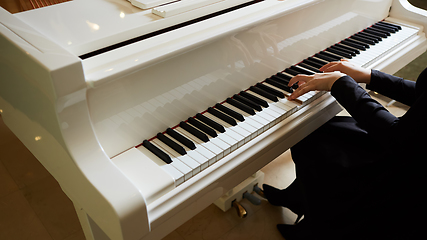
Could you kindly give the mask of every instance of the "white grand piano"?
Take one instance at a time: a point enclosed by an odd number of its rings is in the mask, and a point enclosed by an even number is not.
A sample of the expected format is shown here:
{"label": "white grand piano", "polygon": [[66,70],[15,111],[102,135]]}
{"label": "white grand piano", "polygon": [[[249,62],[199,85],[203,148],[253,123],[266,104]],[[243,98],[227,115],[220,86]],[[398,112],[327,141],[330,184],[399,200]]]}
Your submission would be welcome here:
{"label": "white grand piano", "polygon": [[[356,64],[390,73],[395,72],[425,51],[427,46],[424,30],[427,25],[427,12],[414,7],[405,0],[275,0],[256,1],[236,0],[184,0],[175,2],[134,0],[75,0],[14,14],[0,8],[0,111],[6,124],[56,179],[74,204],[87,239],[160,239],[205,208],[242,181],[256,172],[340,111],[340,107],[329,93],[318,92],[306,94],[296,102],[290,102],[275,93],[287,94],[281,83],[297,72],[314,73],[318,65],[329,59],[348,56]],[[215,137],[205,132],[201,138],[191,133],[197,125],[210,126],[206,118],[220,124],[225,131],[212,127]],[[262,111],[252,109],[253,114],[240,108],[235,94],[255,102]],[[385,30],[396,29],[388,36],[378,38]],[[165,144],[169,140],[176,145]]]}

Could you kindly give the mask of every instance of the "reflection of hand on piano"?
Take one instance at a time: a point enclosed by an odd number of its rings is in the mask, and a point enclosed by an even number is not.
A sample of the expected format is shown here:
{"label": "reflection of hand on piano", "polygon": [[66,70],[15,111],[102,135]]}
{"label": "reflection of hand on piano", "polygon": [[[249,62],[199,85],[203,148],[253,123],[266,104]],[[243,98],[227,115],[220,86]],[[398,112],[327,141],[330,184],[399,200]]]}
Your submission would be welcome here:
{"label": "reflection of hand on piano", "polygon": [[301,74],[294,77],[289,82],[288,86],[292,86],[293,84],[298,83],[299,87],[288,97],[288,100],[292,100],[311,91],[319,90],[320,91],[330,91],[334,82],[346,74],[337,71],[333,72],[323,73],[318,73],[311,75],[305,75]]}
{"label": "reflection of hand on piano", "polygon": [[352,63],[345,59],[340,60],[342,61],[328,63],[318,70],[321,70],[319,71],[330,72],[339,71],[348,75],[353,78],[356,82],[369,84],[370,82],[371,75],[371,71],[362,67],[356,65]]}

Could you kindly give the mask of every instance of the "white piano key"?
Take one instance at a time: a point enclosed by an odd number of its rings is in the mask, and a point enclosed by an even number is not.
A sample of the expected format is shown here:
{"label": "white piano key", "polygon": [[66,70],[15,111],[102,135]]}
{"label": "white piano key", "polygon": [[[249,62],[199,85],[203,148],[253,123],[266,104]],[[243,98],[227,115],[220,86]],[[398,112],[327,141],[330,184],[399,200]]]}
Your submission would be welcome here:
{"label": "white piano key", "polygon": [[[239,127],[240,127],[251,134],[247,137],[250,139],[252,139],[257,136],[257,129],[254,127],[250,125],[245,121],[242,122],[236,119],[235,120]],[[222,110],[216,109],[226,115],[229,115],[224,112],[220,111]],[[247,141],[246,139],[245,141]]]}
{"label": "white piano key", "polygon": [[226,133],[222,133],[215,130],[217,132],[218,136],[218,138],[222,140],[222,141],[230,146],[230,150],[233,151],[237,148],[236,147],[235,145],[237,145],[238,141],[235,139],[231,137]]}
{"label": "white piano key", "polygon": [[[181,146],[186,150],[187,154],[185,155],[181,155],[178,153],[174,153],[174,156],[178,157],[181,161],[192,169],[193,169],[193,176],[201,171],[201,168],[200,163],[195,160],[190,154],[195,152],[187,148],[174,139],[174,138],[166,133],[164,135],[169,138],[176,143]],[[194,154],[191,155],[195,156]]]}
{"label": "white piano key", "polygon": [[206,142],[206,143],[202,141],[185,130],[185,129],[179,127],[175,129],[177,131],[188,138],[195,143],[196,147],[196,150],[198,150],[198,152],[210,160],[208,160],[209,166],[217,161],[218,159],[223,157],[222,149],[219,148],[215,145],[210,142]]}
{"label": "white piano key", "polygon": [[209,161],[216,157],[215,156],[214,153],[213,153],[200,144],[199,144],[189,137],[184,134],[186,133],[190,134],[180,127],[178,127],[174,129],[174,130],[186,137],[194,143],[196,147],[196,149],[192,150],[181,144],[187,152],[188,155],[190,156],[200,164],[201,170],[203,170],[209,166]]}
{"label": "white piano key", "polygon": [[[289,115],[290,115],[291,110],[296,106],[298,105],[292,106],[290,106],[281,101],[275,102],[272,101],[256,93],[251,91],[246,91],[249,93],[261,99],[265,100],[269,104],[269,108],[270,108],[273,110],[282,114],[281,119],[283,119]],[[274,106],[275,108],[272,107]],[[279,109],[281,110],[278,110]]]}
{"label": "white piano key", "polygon": [[[217,137],[213,137],[205,133],[208,137],[209,138],[209,142],[213,144],[217,147],[223,151],[219,152],[218,150],[218,153],[220,157],[221,158],[230,153],[231,149],[230,150],[231,146],[230,145],[218,138]],[[188,124],[190,125],[197,129],[199,129],[193,125],[189,123]],[[201,123],[202,124],[206,126],[205,124]],[[210,146],[209,148],[211,148]]]}
{"label": "white piano key", "polygon": [[235,139],[236,143],[233,143],[238,147],[242,146],[245,142],[245,138],[248,137],[248,142],[250,139],[250,133],[239,126],[238,125],[234,126],[232,126],[213,115],[207,112],[203,114],[203,115],[216,122],[222,125],[225,129],[225,134],[230,137],[234,139]]}
{"label": "white piano key", "polygon": [[184,182],[184,174],[171,165],[165,163],[155,155],[143,146],[136,148],[140,151],[148,158],[153,162],[159,165],[165,172],[171,176],[174,180],[175,187],[178,186]]}
{"label": "white piano key", "polygon": [[280,112],[277,112],[273,110],[273,108],[277,110],[277,111],[281,111],[279,110],[273,105],[266,108],[262,107],[262,111],[264,111],[268,114],[274,119],[272,120],[275,120],[281,116]]}
{"label": "white piano key", "polygon": [[184,180],[186,181],[192,177],[193,175],[192,173],[192,169],[183,163],[176,157],[175,158],[172,152],[175,151],[158,139],[154,139],[150,141],[150,142],[157,147],[162,150],[170,156],[172,160],[172,163],[168,164],[170,165],[176,168],[176,169],[184,174]]}
{"label": "white piano key", "polygon": [[[272,127],[275,123],[274,122],[276,119],[276,117],[273,117],[267,109],[263,109],[262,111],[256,111],[256,115],[257,115],[266,120],[267,122],[266,127],[268,128]],[[265,130],[267,130],[266,128]]]}
{"label": "white piano key", "polygon": [[175,186],[178,186],[184,182],[185,178],[184,174],[176,169],[175,167],[169,164],[165,164],[167,165],[163,165],[161,168],[165,171],[171,176],[175,179]]}
{"label": "white piano key", "polygon": [[231,137],[239,141],[238,143],[238,147],[242,146],[245,143],[251,140],[251,133],[247,130],[240,126],[240,123],[243,123],[238,121],[236,126],[233,126],[227,123],[213,115],[207,112],[203,114],[209,118],[219,123],[223,126],[225,127],[226,131],[227,134]]}
{"label": "white piano key", "polygon": [[251,115],[227,103],[223,103],[223,105],[233,110],[234,111],[239,113],[243,115],[245,119],[245,121],[244,122],[252,126],[256,129],[256,135],[259,135],[265,130],[263,129],[265,125],[264,123],[264,119],[260,119],[260,117],[255,115]]}

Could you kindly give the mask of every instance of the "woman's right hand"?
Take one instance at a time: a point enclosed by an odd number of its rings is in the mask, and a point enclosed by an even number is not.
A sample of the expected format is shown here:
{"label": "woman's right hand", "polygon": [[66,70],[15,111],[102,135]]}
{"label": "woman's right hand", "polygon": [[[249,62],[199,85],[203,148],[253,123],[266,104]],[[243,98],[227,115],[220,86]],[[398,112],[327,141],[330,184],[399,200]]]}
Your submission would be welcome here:
{"label": "woman's right hand", "polygon": [[343,60],[335,62],[331,62],[321,67],[319,70],[325,72],[331,72],[338,71],[344,73],[349,76],[353,78],[356,82],[369,84],[371,79],[371,70],[363,68],[359,66],[357,66],[351,63],[347,60],[343,59]]}

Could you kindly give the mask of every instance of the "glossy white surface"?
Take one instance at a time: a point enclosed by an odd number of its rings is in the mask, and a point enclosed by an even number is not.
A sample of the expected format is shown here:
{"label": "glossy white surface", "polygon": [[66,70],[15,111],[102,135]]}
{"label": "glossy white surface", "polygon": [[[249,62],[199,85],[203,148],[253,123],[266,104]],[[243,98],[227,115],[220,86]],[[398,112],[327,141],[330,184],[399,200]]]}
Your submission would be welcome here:
{"label": "glossy white surface", "polygon": [[171,2],[176,1],[174,0],[127,0],[130,1],[132,4],[133,5],[142,9],[146,9],[154,7]]}
{"label": "glossy white surface", "polygon": [[[174,179],[169,176],[159,165],[161,166],[166,164],[157,159],[145,157],[149,154],[143,154],[137,148],[133,148],[112,159],[115,165],[129,178],[135,183],[148,204],[170,191],[174,188]],[[156,184],[146,184],[151,182]]]}
{"label": "glossy white surface", "polygon": [[1,8],[0,9],[0,63],[0,71],[2,75],[0,82],[0,104],[2,111],[2,117],[5,123],[30,150],[50,173],[54,176],[71,200],[77,202],[106,233],[114,239],[121,239],[126,238],[137,239],[149,231],[148,219],[145,201],[138,189],[119,170],[104,153],[95,136],[89,117],[88,105],[86,101],[86,88],[81,63],[78,58],[63,49]]}
{"label": "glossy white surface", "polygon": [[152,10],[152,13],[159,16],[164,17],[168,17],[179,14],[183,14],[183,13],[213,4],[224,0],[186,0],[184,1],[180,1],[157,7]]}
{"label": "glossy white surface", "polygon": [[168,27],[206,15],[239,4],[243,0],[228,0],[189,12],[164,19],[152,13],[150,9],[144,10],[134,6],[128,1],[120,0],[74,0],[52,6],[19,13],[14,15],[47,37],[72,53],[78,56],[118,43]]}

